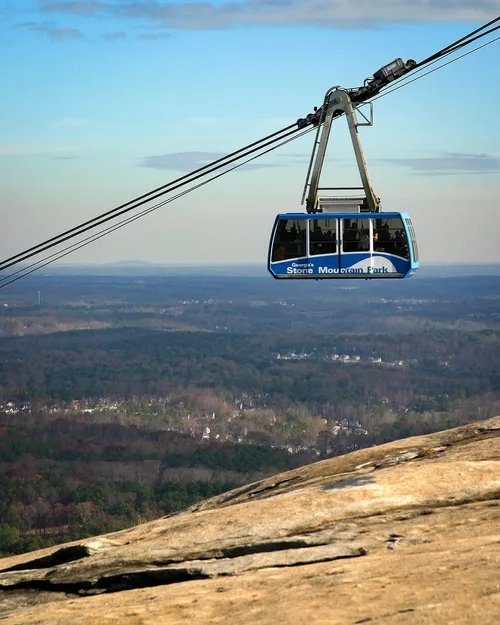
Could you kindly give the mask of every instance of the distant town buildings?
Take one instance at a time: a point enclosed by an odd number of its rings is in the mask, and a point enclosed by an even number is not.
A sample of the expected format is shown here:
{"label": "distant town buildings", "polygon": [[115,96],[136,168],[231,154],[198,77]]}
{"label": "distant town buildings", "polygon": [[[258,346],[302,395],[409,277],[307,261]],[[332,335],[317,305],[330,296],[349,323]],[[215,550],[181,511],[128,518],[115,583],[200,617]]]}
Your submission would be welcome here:
{"label": "distant town buildings", "polygon": [[[328,361],[350,364],[378,364],[390,367],[402,367],[409,364],[416,364],[418,360],[414,359],[407,361],[403,360],[385,361],[379,356],[362,356],[358,354],[353,355],[349,354],[344,354],[332,353],[331,355],[323,356],[323,360]],[[275,354],[275,360],[316,360],[321,357],[315,352],[296,352],[292,351],[284,354],[280,353]],[[445,366],[449,363],[442,363]]]}
{"label": "distant town buildings", "polygon": [[[66,402],[53,402],[47,404],[39,400],[33,402],[25,401],[0,401],[0,414],[16,418],[23,413],[27,415],[46,414],[55,419],[89,419],[93,421],[117,423],[123,425],[147,427],[153,420],[155,428],[187,434],[199,440],[221,443],[225,442],[263,444],[278,448],[285,449],[290,453],[306,452],[316,457],[321,452],[304,430],[304,441],[309,440],[308,444],[285,442],[288,429],[286,414],[279,415],[274,410],[266,409],[269,393],[258,393],[254,395],[243,393],[234,399],[234,408],[229,408],[230,404],[224,404],[231,412],[219,414],[215,411],[187,408],[185,400],[173,401],[171,397],[135,397],[128,399],[88,398]],[[317,431],[327,432],[330,437],[336,437],[341,434],[352,436],[366,436],[369,432],[364,429],[358,420],[329,420],[321,416],[313,417],[305,415],[304,428],[308,418],[316,422]],[[256,415],[259,419],[253,424]]]}

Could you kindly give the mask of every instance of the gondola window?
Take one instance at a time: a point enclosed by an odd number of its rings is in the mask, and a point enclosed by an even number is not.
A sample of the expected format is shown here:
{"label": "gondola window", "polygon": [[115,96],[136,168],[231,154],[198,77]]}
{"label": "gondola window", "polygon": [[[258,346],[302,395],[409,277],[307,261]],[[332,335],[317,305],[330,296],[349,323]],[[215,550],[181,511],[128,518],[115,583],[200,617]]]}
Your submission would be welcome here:
{"label": "gondola window", "polygon": [[310,222],[310,231],[309,235],[310,247],[310,256],[325,254],[335,254],[337,250],[336,239],[336,220],[328,219],[312,219]]}
{"label": "gondola window", "polygon": [[306,233],[305,224],[296,219],[279,220],[273,246],[272,260],[273,262],[303,257],[306,255]]}
{"label": "gondola window", "polygon": [[375,252],[392,254],[409,260],[408,242],[401,218],[396,217],[377,219],[374,220],[373,248]]}
{"label": "gondola window", "polygon": [[370,219],[366,218],[353,218],[351,219],[343,219],[343,252],[365,252],[370,250]]}

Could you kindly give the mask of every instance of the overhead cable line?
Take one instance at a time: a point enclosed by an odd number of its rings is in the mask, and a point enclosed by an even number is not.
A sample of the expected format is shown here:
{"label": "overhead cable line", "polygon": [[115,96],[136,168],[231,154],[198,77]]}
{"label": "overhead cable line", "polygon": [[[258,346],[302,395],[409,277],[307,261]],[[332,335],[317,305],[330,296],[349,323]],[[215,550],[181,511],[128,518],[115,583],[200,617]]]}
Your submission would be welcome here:
{"label": "overhead cable line", "polygon": [[475,37],[474,36],[490,26],[500,21],[500,16],[499,16],[464,36],[437,52],[416,64],[417,68],[425,65],[449,53],[467,45],[480,38],[485,36],[498,29],[500,26],[494,28]]}
{"label": "overhead cable line", "polygon": [[[0,263],[0,272],[8,268],[43,252],[83,233],[116,218],[166,194],[176,190],[196,180],[228,165],[261,149],[300,132],[300,128],[296,128],[286,133],[281,132],[281,136],[272,139],[239,155],[229,158],[232,154],[226,156],[165,185],[156,190],[129,202],[82,224],[15,255],[5,260]],[[241,152],[248,148],[243,148],[236,152]],[[189,179],[179,183],[179,181],[189,177]]]}
{"label": "overhead cable line", "polygon": [[298,130],[295,123],[284,128],[201,167],[121,205],[44,241],[0,262],[0,271],[5,269],[49,248],[50,244],[57,245],[71,238],[67,235],[77,236],[82,228],[90,229],[96,221],[98,226],[105,217],[119,216],[126,209],[130,206],[130,210],[155,199],[161,195],[181,187],[180,183],[185,180],[188,185],[192,180],[186,180],[196,175],[197,178],[207,174],[215,170],[209,169],[218,164],[224,165],[226,160],[230,163],[237,159],[236,155],[240,154],[239,158],[243,158],[252,152],[241,153],[252,148],[258,149],[266,146],[274,141],[278,141],[289,134],[283,134],[290,130],[294,132]]}
{"label": "overhead cable line", "polygon": [[[391,86],[370,100],[368,102],[373,102],[410,84],[419,80],[424,77],[437,71],[442,68],[451,64],[499,40],[500,40],[500,36],[499,36],[475,48],[436,67],[413,78],[409,78],[405,80],[406,75],[401,82],[399,80],[397,85],[391,84]],[[431,63],[438,62],[439,59],[437,59]]]}
{"label": "overhead cable line", "polygon": [[[478,46],[472,50],[453,59],[447,63],[443,64],[431,71],[423,73],[425,68],[438,62],[465,46],[487,35],[500,29],[500,24],[494,28],[472,39],[470,37],[493,23],[500,22],[500,16],[491,21],[432,55],[426,59],[416,64],[413,69],[397,79],[391,82],[372,96],[361,102],[363,104],[372,102],[393,92],[405,85],[414,82],[440,68],[450,64],[497,41],[498,37],[491,40],[482,45]],[[356,103],[355,91],[354,89],[354,97],[350,98]]]}
{"label": "overhead cable line", "polygon": [[[416,74],[420,74],[427,67],[436,63],[473,42],[487,35],[500,29],[500,24],[493,28],[473,38],[472,37],[482,30],[500,21],[500,16],[499,16],[464,36],[437,52],[416,64],[412,70],[399,78],[391,82],[380,90],[380,96],[378,93],[366,100],[366,103],[374,101],[398,89],[406,84],[409,84],[432,72],[426,72],[417,77]],[[459,56],[435,69],[434,71],[452,63],[468,55],[497,41],[498,37],[477,47],[465,54]]]}
{"label": "overhead cable line", "polygon": [[108,227],[99,232],[92,235],[50,255],[7,276],[0,278],[0,289],[5,287],[66,256],[115,231],[171,202],[172,202],[189,193],[262,156],[313,131],[313,126],[289,138],[257,155],[251,157],[218,174],[179,193],[178,194],[142,211],[138,214],[127,218],[118,223]]}
{"label": "overhead cable line", "polygon": [[[474,30],[418,63],[415,63],[413,67],[407,71],[401,76],[380,87],[373,83],[369,82],[368,86],[365,85],[361,88],[348,89],[351,100],[355,105],[372,101],[379,93],[388,92],[396,85],[401,84],[407,80],[409,74],[415,75],[422,71],[428,66],[433,64],[462,48],[500,29],[500,24],[493,28],[478,35],[476,34],[495,23],[500,22],[500,15],[489,22]],[[477,49],[484,46],[479,46]]]}

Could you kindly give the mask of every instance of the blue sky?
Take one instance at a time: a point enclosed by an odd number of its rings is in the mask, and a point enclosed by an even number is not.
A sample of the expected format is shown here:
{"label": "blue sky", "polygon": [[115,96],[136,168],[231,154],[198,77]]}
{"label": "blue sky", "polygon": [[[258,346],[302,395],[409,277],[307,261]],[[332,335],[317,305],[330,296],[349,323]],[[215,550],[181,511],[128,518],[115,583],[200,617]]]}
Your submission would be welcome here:
{"label": "blue sky", "polygon": [[[223,2],[0,0],[1,79],[4,97],[0,123],[1,257],[6,257],[175,178],[202,162],[239,148],[289,124],[321,104],[325,92],[331,85],[357,86],[381,66],[397,57],[422,59],[500,13],[500,0],[298,0]],[[500,133],[498,119],[500,41],[374,103],[375,125],[360,131],[374,189],[386,210],[408,210],[414,219],[424,261],[469,262],[500,261],[497,233],[500,228]],[[108,262],[130,259],[167,263],[264,262],[270,230],[276,212],[298,211],[313,135],[309,134],[255,163],[260,167],[234,172],[71,255],[64,262]],[[334,124],[323,180],[329,187],[358,183],[344,121]]]}

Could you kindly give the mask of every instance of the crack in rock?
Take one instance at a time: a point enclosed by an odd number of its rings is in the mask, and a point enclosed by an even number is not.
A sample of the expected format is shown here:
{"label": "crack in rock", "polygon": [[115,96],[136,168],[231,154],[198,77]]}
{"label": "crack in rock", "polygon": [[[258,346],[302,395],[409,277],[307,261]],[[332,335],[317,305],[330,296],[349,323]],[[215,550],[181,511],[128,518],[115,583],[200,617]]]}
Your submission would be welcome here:
{"label": "crack in rock", "polygon": [[56,568],[44,572],[36,570],[20,572],[10,572],[0,576],[0,590],[33,590],[59,592],[76,595],[88,595],[122,591],[131,589],[165,585],[187,581],[237,575],[264,568],[290,567],[366,555],[367,551],[362,547],[327,545],[318,545],[310,547],[257,553],[237,557],[207,560],[195,560],[164,566],[151,565],[126,569],[116,573],[105,575],[95,571],[95,577],[77,582],[73,581],[75,572],[59,575]]}
{"label": "crack in rock", "polygon": [[101,539],[82,544],[63,547],[48,555],[28,562],[22,563],[0,571],[0,575],[8,572],[29,570],[38,569],[45,569],[80,560],[91,556],[99,552],[105,551],[117,547],[109,542]]}
{"label": "crack in rock", "polygon": [[251,497],[254,497],[263,493],[276,489],[285,484],[288,484],[295,481],[299,479],[298,477],[292,477],[274,483],[268,486],[256,489],[256,487],[254,484],[247,488],[240,489],[236,492],[232,493],[225,498],[221,500],[221,503],[226,503],[242,495],[247,494]]}
{"label": "crack in rock", "polygon": [[[338,532],[334,530],[325,530],[306,535],[297,535],[276,539],[261,540],[256,542],[215,546],[205,545],[200,548],[167,548],[150,550],[143,555],[141,560],[118,556],[114,559],[113,568],[121,567],[125,568],[150,566],[161,567],[197,560],[203,561],[234,558],[297,549],[305,549],[330,544],[338,538]],[[57,580],[66,582],[69,578],[75,580],[79,575],[82,580],[86,573],[85,568],[77,569],[71,563],[100,552],[107,551],[114,547],[99,541],[92,541],[83,545],[65,547],[47,556],[0,571],[0,590],[11,587],[16,583],[53,578],[52,584],[57,584]],[[105,560],[95,566],[102,570],[110,569],[110,562]]]}

